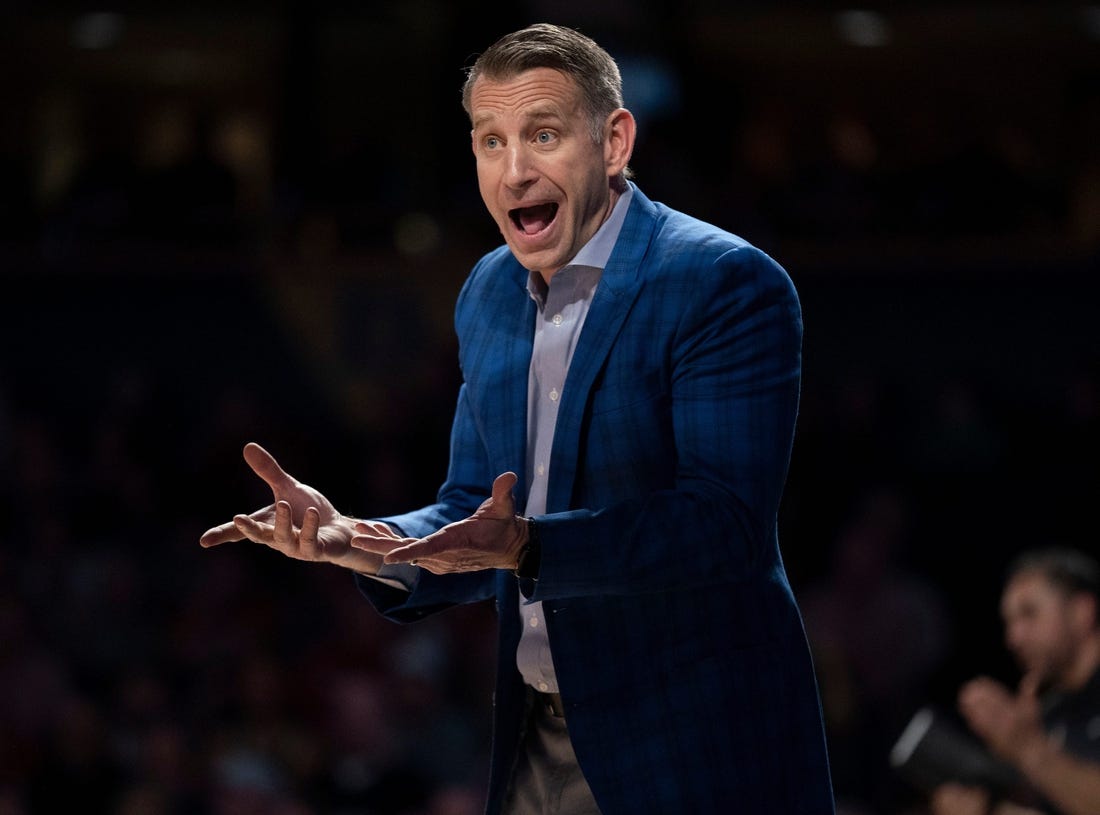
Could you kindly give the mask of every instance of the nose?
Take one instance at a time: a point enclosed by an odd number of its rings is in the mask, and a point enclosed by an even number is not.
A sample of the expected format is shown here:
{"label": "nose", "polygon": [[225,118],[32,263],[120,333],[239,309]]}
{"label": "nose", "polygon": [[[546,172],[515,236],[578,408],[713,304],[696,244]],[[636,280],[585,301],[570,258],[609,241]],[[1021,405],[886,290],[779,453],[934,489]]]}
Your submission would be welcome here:
{"label": "nose", "polygon": [[531,185],[537,178],[537,171],[531,156],[523,144],[509,146],[506,162],[505,182],[510,189],[521,190]]}

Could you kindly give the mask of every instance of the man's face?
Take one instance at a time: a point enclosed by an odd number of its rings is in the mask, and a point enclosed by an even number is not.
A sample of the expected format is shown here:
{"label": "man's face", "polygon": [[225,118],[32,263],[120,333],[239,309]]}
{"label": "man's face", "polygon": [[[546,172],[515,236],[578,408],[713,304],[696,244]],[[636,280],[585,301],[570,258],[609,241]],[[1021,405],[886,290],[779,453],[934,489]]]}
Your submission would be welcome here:
{"label": "man's face", "polygon": [[614,200],[608,178],[623,169],[612,154],[607,127],[603,144],[593,140],[588,116],[583,109],[580,92],[572,78],[556,70],[538,67],[501,82],[480,78],[473,87],[471,97],[472,139],[481,196],[513,254],[526,269],[540,272],[547,280],[574,257],[609,215]]}
{"label": "man's face", "polygon": [[1025,673],[1034,673],[1043,685],[1057,683],[1070,667],[1078,645],[1071,616],[1071,601],[1067,595],[1038,572],[1025,572],[1011,578],[1002,595],[1001,611],[1005,626],[1005,642]]}

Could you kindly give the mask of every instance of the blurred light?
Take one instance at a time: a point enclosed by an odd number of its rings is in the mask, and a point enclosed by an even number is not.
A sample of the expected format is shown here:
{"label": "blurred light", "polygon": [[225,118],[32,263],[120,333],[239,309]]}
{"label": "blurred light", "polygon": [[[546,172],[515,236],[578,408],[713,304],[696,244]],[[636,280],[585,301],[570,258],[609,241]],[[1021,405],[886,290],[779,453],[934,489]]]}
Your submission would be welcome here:
{"label": "blurred light", "polygon": [[888,44],[892,38],[892,29],[885,16],[877,12],[862,10],[847,10],[836,13],[834,23],[841,39],[849,44],[861,47],[882,47]]}
{"label": "blurred light", "polygon": [[662,60],[645,56],[628,56],[618,60],[623,82],[624,102],[639,122],[676,115],[679,111],[681,98],[678,78],[674,70]]}
{"label": "blurred light", "polygon": [[195,51],[182,48],[168,48],[158,54],[150,69],[150,73],[156,80],[166,84],[183,85],[192,84],[201,80],[204,72],[204,64],[202,55]]}
{"label": "blurred light", "polygon": [[120,40],[125,26],[125,20],[122,14],[105,12],[83,14],[73,22],[70,33],[71,41],[74,46],[82,49],[97,50],[105,49],[117,44]]}
{"label": "blurred light", "polygon": [[1100,40],[1100,5],[1093,4],[1084,6],[1081,11],[1082,18],[1086,33],[1091,39]]}
{"label": "blurred light", "polygon": [[441,236],[440,229],[436,221],[430,214],[413,212],[403,215],[398,219],[394,232],[394,242],[398,250],[405,255],[419,255],[429,253],[438,247]]}
{"label": "blurred light", "polygon": [[215,769],[217,779],[222,785],[237,790],[252,790],[258,792],[274,793],[281,789],[282,783],[277,769],[269,758],[257,751],[241,748],[229,752],[216,758]]}

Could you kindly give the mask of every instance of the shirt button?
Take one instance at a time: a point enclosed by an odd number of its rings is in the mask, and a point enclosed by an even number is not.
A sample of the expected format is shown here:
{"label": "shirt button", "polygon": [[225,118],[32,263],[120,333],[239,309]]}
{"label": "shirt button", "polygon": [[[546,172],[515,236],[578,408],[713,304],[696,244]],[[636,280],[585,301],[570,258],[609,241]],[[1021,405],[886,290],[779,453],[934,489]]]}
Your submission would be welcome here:
{"label": "shirt button", "polygon": [[545,473],[545,466],[542,464],[538,464],[536,470],[537,476],[543,476]]}
{"label": "shirt button", "polygon": [[530,618],[529,623],[530,627],[534,628],[538,628],[538,618],[534,616]]}
{"label": "shirt button", "polygon": [[537,687],[540,692],[548,692],[550,686],[545,682],[539,682]]}
{"label": "shirt button", "polygon": [[557,401],[560,394],[556,388],[550,391],[549,396],[550,401]]}
{"label": "shirt button", "polygon": [[563,318],[560,313],[554,315],[552,319],[554,326],[559,326],[563,323]]}

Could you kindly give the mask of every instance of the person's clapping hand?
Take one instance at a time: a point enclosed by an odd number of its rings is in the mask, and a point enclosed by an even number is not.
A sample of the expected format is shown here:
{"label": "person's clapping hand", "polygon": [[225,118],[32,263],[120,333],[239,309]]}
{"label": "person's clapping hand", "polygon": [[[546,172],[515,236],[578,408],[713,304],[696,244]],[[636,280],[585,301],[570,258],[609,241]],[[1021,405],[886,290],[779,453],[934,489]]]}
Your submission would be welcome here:
{"label": "person's clapping hand", "polygon": [[1037,680],[1029,675],[1022,679],[1017,694],[989,677],[980,677],[965,684],[959,692],[958,707],[971,729],[988,744],[992,750],[1013,764],[1019,764],[1023,752],[1045,738],[1037,695]]}
{"label": "person's clapping hand", "polygon": [[936,788],[931,797],[930,804],[931,815],[989,815],[990,809],[990,797],[987,791],[982,788],[956,783],[947,783]]}

